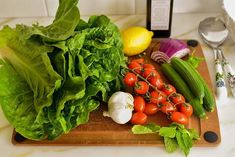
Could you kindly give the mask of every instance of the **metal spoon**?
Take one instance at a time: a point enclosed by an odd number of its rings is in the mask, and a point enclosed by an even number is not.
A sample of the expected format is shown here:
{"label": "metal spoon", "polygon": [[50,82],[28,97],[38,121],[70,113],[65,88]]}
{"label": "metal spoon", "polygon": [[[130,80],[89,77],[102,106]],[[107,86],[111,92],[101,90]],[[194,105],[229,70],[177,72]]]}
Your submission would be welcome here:
{"label": "metal spoon", "polygon": [[[211,18],[206,18],[206,19],[200,22],[198,30],[200,35],[201,35],[203,40],[213,49],[214,53],[215,61],[216,73],[216,77],[217,97],[220,98],[226,98],[228,94],[225,84],[223,70],[220,60],[220,55],[224,56],[222,51],[219,47],[224,41],[227,37],[228,35],[228,31],[225,26],[223,22],[219,19],[214,17],[209,17]],[[234,84],[229,84],[232,90],[233,92],[234,90]],[[224,68],[226,67],[223,68],[230,71],[231,74],[231,67],[229,68]],[[228,73],[229,72],[226,72],[226,76]],[[225,59],[223,56],[223,60]],[[226,59],[226,63],[228,63]],[[226,66],[228,65],[230,64],[226,64]]]}

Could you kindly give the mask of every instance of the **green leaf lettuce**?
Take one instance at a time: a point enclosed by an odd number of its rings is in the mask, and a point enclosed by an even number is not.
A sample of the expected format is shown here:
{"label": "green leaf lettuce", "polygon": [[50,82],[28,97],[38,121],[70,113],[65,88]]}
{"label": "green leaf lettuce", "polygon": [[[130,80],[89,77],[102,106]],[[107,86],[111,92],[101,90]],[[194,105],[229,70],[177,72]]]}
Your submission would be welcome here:
{"label": "green leaf lettuce", "polygon": [[122,51],[123,46],[119,29],[105,15],[97,16],[93,16],[86,22],[80,19],[79,11],[76,5],[78,0],[61,0],[57,11],[56,16],[52,24],[47,26],[32,25],[34,26],[18,25],[14,29],[6,25],[0,32],[0,56],[3,56],[0,60],[0,71],[1,75],[0,80],[0,103],[6,117],[18,133],[31,140],[55,139],[61,135],[68,132],[79,125],[87,123],[89,119],[89,113],[99,107],[101,101],[107,101],[110,95],[122,87],[121,75],[120,72],[126,61]]}

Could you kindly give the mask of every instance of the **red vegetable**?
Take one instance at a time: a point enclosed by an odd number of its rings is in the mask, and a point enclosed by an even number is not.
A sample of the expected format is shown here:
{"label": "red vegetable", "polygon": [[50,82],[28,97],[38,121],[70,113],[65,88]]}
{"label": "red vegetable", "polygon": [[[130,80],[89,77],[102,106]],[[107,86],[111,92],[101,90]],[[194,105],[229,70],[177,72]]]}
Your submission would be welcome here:
{"label": "red vegetable", "polygon": [[162,89],[161,90],[168,96],[174,93],[176,93],[176,91],[175,87],[169,84],[164,84]]}
{"label": "red vegetable", "polygon": [[125,74],[124,79],[124,83],[128,86],[133,86],[131,87],[135,86],[136,83],[138,79],[136,75],[133,73],[129,72]]}
{"label": "red vegetable", "polygon": [[156,51],[152,52],[151,57],[154,60],[159,63],[166,62],[170,62],[170,61],[172,57],[177,57],[181,58],[188,54],[191,51],[187,48],[187,44],[182,41],[177,39],[168,38],[164,40],[161,40],[160,45],[158,51]]}
{"label": "red vegetable", "polygon": [[161,78],[159,77],[152,77],[148,79],[149,82],[158,89],[162,89],[164,84]]}
{"label": "red vegetable", "polygon": [[164,103],[166,101],[167,97],[167,96],[164,92],[160,91],[159,94],[159,95],[158,99],[159,103]]}
{"label": "red vegetable", "polygon": [[138,63],[134,61],[131,61],[128,66],[128,68],[134,71],[139,74],[141,74],[142,68],[142,66]]}
{"label": "red vegetable", "polygon": [[139,94],[143,94],[143,95],[147,93],[149,89],[149,85],[144,81],[138,81],[135,86],[134,89],[135,93]]}
{"label": "red vegetable", "polygon": [[134,110],[137,112],[143,112],[145,108],[145,101],[143,97],[139,96],[135,96],[134,99]]}
{"label": "red vegetable", "polygon": [[173,112],[170,116],[171,121],[176,122],[182,124],[188,124],[189,120],[188,117],[185,117],[187,116],[180,112]]}
{"label": "red vegetable", "polygon": [[152,91],[150,94],[150,103],[158,104],[159,102],[158,98],[159,96],[159,92],[157,91]]}
{"label": "red vegetable", "polygon": [[189,117],[193,114],[193,110],[192,106],[188,103],[182,103],[184,104],[180,104],[179,111],[188,117]]}
{"label": "red vegetable", "polygon": [[146,113],[148,115],[152,115],[156,113],[157,113],[158,109],[158,106],[156,104],[150,103],[146,103],[145,106],[144,113]]}
{"label": "red vegetable", "polygon": [[144,68],[142,74],[143,77],[147,79],[150,79],[152,77],[159,77],[159,73],[154,69],[148,68]]}
{"label": "red vegetable", "polygon": [[165,101],[165,102],[160,104],[161,111],[166,114],[168,114],[172,112],[176,111],[176,107],[170,102],[169,101]]}
{"label": "red vegetable", "polygon": [[178,93],[172,93],[174,94],[170,95],[170,99],[172,102],[173,103],[176,105],[179,104],[185,103],[185,99],[183,95]]}
{"label": "red vegetable", "polygon": [[155,70],[155,69],[154,65],[146,63],[144,65],[143,63],[143,68],[147,68],[150,69]]}
{"label": "red vegetable", "polygon": [[136,58],[138,59],[133,59],[132,62],[136,62],[140,64],[141,65],[145,64],[144,63],[144,58]]}
{"label": "red vegetable", "polygon": [[131,123],[133,124],[137,124],[142,125],[146,123],[147,119],[147,115],[145,113],[141,112],[137,112],[133,114],[131,119]]}

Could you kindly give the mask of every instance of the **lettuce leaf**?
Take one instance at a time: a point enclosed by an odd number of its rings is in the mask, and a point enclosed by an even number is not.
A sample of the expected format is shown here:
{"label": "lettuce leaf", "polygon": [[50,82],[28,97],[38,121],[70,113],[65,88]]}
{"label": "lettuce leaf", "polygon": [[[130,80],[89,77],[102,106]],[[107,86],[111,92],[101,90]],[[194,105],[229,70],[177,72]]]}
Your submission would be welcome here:
{"label": "lettuce leaf", "polygon": [[52,42],[65,40],[67,39],[74,34],[74,31],[78,24],[80,20],[80,15],[79,11],[77,7],[78,0],[59,0],[59,6],[57,10],[55,18],[52,24],[49,25],[45,27],[44,26],[40,26],[37,24],[32,25],[34,26],[17,25],[19,34],[22,34],[21,38],[25,39],[29,39],[30,37],[34,35],[38,35],[45,41]]}
{"label": "lettuce leaf", "polygon": [[46,135],[42,125],[36,122],[35,121],[38,114],[34,107],[33,92],[30,88],[25,80],[21,77],[18,74],[10,64],[6,62],[0,61],[0,65],[3,65],[0,69],[1,76],[0,79],[0,103],[2,107],[4,113],[9,122],[14,126],[17,132],[19,132],[27,138],[31,139],[40,140],[46,138]]}
{"label": "lettuce leaf", "polygon": [[34,39],[23,41],[18,39],[20,35],[15,30],[11,30],[14,35],[8,40],[4,46],[0,48],[2,56],[5,60],[11,63],[17,73],[23,78],[24,78],[30,88],[34,93],[33,98],[34,96],[33,102],[35,109],[39,112],[45,106],[50,106],[52,102],[52,95],[56,89],[60,87],[62,78],[56,73],[51,65],[50,60],[47,54],[53,50],[51,47],[45,46],[38,42]]}

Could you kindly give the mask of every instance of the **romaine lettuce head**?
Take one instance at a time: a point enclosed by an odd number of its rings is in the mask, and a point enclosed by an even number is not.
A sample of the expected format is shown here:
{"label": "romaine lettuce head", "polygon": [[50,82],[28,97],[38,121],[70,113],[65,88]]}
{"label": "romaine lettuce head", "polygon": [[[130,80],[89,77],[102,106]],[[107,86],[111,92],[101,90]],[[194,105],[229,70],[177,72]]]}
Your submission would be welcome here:
{"label": "romaine lettuce head", "polygon": [[0,55],[3,57],[0,60],[0,103],[5,115],[16,131],[25,137],[32,140],[55,139],[64,133],[68,133],[73,128],[81,124],[87,123],[89,119],[89,113],[99,107],[101,101],[107,101],[110,95],[121,88],[122,84],[120,72],[126,61],[122,51],[123,46],[119,29],[105,15],[97,16],[92,16],[87,23],[80,19],[78,8],[76,6],[78,0],[60,0],[60,4],[55,19],[51,25],[45,27],[37,25],[30,26],[22,25],[17,25],[16,28],[4,27],[0,32]]}

